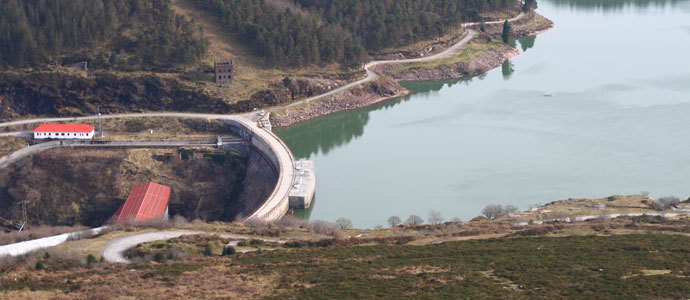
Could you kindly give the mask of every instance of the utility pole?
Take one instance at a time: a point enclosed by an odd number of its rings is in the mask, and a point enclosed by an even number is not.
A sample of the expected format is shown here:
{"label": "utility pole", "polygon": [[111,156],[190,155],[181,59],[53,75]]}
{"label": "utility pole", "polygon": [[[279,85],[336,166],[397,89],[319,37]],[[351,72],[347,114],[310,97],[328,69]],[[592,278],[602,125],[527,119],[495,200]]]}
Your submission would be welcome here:
{"label": "utility pole", "polygon": [[97,107],[98,119],[98,124],[99,138],[103,138],[102,125],[101,115],[100,110],[100,105],[99,103]]}

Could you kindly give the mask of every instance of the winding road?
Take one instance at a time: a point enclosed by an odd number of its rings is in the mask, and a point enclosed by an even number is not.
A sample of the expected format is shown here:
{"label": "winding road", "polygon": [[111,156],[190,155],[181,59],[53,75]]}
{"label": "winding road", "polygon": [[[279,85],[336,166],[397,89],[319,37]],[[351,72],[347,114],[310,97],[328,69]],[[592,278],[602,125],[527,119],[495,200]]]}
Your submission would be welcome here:
{"label": "winding road", "polygon": [[[212,235],[216,234],[221,237],[226,239],[241,240],[249,239],[247,237],[236,235],[189,231],[159,231],[157,232],[150,232],[132,235],[116,239],[109,242],[104,248],[102,252],[103,257],[107,262],[122,263],[126,264],[130,263],[129,259],[124,256],[124,252],[128,249],[140,244],[154,241],[167,240],[179,237],[185,235],[198,235],[196,234]],[[261,239],[263,242],[284,243],[284,241],[267,239]],[[232,246],[237,246],[237,241],[231,241],[229,245]],[[249,252],[247,251],[237,251],[240,252]]]}

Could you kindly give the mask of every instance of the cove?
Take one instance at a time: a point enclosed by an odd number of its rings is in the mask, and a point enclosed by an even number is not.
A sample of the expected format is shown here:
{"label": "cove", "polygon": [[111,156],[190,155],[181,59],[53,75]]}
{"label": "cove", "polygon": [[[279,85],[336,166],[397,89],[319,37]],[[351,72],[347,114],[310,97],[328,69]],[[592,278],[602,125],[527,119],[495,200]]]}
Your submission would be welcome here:
{"label": "cove", "polygon": [[350,218],[356,227],[382,226],[390,215],[399,215],[403,220],[413,213],[426,219],[430,210],[439,210],[446,220],[456,217],[466,221],[478,215],[486,204],[511,204],[525,210],[532,204],[577,197],[604,197],[615,194],[631,194],[649,190],[651,196],[677,195],[682,198],[690,197],[690,117],[690,58],[690,1],[578,0],[541,0],[538,12],[554,21],[555,29],[541,35],[518,40],[515,46],[523,53],[502,66],[478,77],[434,82],[411,82],[404,85],[416,93],[407,97],[356,110],[326,116],[275,131],[292,149],[296,157],[315,161],[317,177],[316,201],[309,212],[297,212],[313,219],[333,221],[340,217]]}

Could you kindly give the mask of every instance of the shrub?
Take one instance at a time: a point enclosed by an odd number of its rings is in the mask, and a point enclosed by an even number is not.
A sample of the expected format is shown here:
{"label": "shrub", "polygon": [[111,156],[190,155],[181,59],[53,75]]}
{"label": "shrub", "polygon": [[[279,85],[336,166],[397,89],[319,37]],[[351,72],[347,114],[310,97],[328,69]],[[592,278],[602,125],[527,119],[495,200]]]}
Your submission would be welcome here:
{"label": "shrub", "polygon": [[213,250],[210,244],[206,244],[206,245],[204,249],[203,253],[205,256],[209,256],[213,255]]}
{"label": "shrub", "polygon": [[228,247],[224,247],[223,250],[222,255],[225,256],[232,255],[236,253],[236,249],[235,248],[231,246],[226,246]]}
{"label": "shrub", "polygon": [[44,270],[45,268],[45,266],[43,262],[39,260],[39,261],[36,262],[35,267],[36,270]]}
{"label": "shrub", "polygon": [[96,258],[93,254],[89,254],[88,256],[87,254],[86,261],[89,266],[90,265],[97,262]]}
{"label": "shrub", "polygon": [[669,196],[665,197],[662,197],[658,199],[654,205],[654,209],[659,211],[668,209],[672,207],[676,207],[680,202],[680,198],[673,196]]}
{"label": "shrub", "polygon": [[50,258],[50,254],[47,252],[45,252],[43,256],[44,259],[49,259]]}
{"label": "shrub", "polygon": [[165,260],[165,257],[163,253],[159,252],[158,252],[153,256],[153,260],[157,262],[161,262]]}

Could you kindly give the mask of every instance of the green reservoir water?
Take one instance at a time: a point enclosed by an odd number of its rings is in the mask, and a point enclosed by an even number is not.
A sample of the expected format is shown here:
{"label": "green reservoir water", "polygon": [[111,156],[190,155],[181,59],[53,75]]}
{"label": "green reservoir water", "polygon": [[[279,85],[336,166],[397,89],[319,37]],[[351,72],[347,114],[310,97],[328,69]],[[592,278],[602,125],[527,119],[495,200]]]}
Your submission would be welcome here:
{"label": "green reservoir water", "polygon": [[683,198],[690,196],[690,1],[540,0],[538,11],[555,22],[555,29],[539,36],[519,40],[516,45],[523,53],[503,66],[479,77],[437,82],[419,82],[406,85],[417,93],[408,97],[362,109],[327,116],[277,131],[299,158],[315,160],[317,180],[316,201],[310,210],[296,213],[314,219],[333,221],[340,217],[350,218],[357,227],[383,226],[390,215],[399,215],[403,220],[413,213],[426,218],[430,210],[439,210],[447,221],[456,216],[466,221],[477,215],[486,204],[511,204],[525,210],[532,204],[576,197],[600,197],[649,191],[651,196],[677,195]]}

